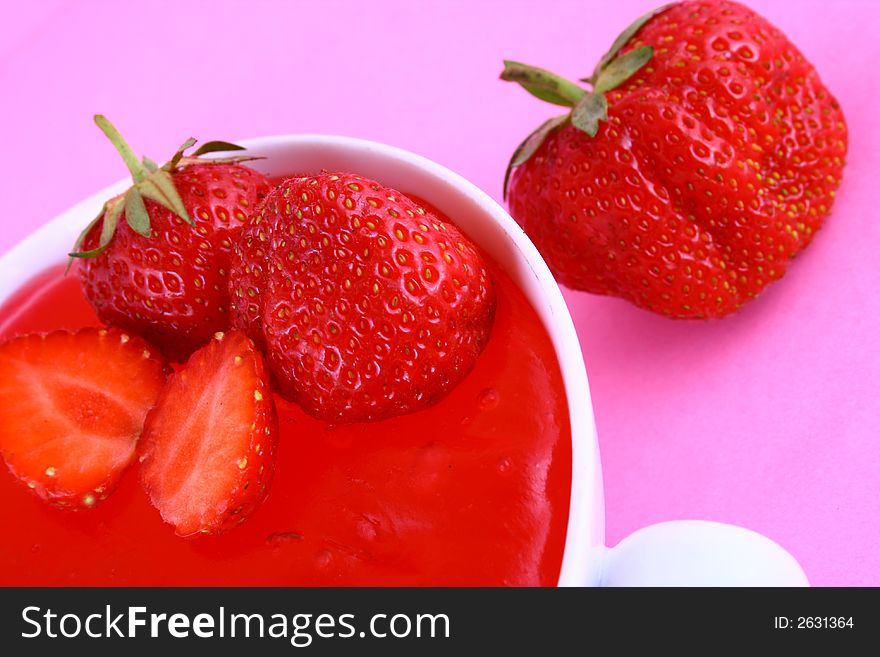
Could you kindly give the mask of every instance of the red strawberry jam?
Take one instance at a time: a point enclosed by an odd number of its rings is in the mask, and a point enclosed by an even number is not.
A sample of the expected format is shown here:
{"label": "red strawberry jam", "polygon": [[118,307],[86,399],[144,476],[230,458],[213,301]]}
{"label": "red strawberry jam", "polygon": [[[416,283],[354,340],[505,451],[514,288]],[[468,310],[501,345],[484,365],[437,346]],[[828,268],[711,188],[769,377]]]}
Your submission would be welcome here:
{"label": "red strawberry jam", "polygon": [[[33,496],[11,474],[0,472],[0,581],[2,585],[556,585],[567,527],[571,470],[570,430],[562,380],[551,342],[534,310],[508,276],[493,266],[492,273],[497,289],[497,311],[492,336],[471,374],[444,399],[426,410],[384,421],[332,427],[305,414],[294,405],[277,398],[281,431],[275,478],[265,503],[244,524],[222,536],[181,539],[160,517],[141,488],[136,465],[124,473],[116,491],[97,509],[76,513],[53,508]],[[60,265],[34,278],[0,310],[0,339],[29,332],[100,324],[84,299],[76,276],[64,276]]]}

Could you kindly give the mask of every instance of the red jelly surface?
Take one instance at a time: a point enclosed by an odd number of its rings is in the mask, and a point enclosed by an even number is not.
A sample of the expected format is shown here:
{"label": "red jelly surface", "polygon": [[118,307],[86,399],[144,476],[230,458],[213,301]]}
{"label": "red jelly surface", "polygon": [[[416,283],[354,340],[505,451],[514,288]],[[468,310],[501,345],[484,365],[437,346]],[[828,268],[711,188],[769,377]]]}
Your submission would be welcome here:
{"label": "red jelly surface", "polygon": [[[3,468],[0,477],[0,585],[556,585],[566,533],[571,473],[570,429],[562,379],[551,343],[531,305],[507,276],[493,268],[499,302],[492,336],[472,373],[443,400],[427,410],[386,421],[331,427],[278,398],[281,433],[275,478],[265,503],[243,524],[223,536],[180,538],[164,523],[141,488],[136,463],[124,475],[117,490],[94,510],[74,512],[54,508],[38,499]],[[80,293],[78,277],[58,266],[32,280],[0,310],[0,339],[24,333],[100,324]]]}

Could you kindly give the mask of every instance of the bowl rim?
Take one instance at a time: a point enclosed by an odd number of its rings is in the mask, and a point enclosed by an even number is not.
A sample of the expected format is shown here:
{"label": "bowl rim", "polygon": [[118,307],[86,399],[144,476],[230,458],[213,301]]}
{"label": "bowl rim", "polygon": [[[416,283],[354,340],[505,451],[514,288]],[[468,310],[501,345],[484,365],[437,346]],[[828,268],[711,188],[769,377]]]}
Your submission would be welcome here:
{"label": "bowl rim", "polygon": [[[562,586],[581,586],[598,582],[601,559],[595,553],[604,546],[604,502],[597,436],[585,364],[573,321],[561,291],[544,260],[520,226],[494,198],[461,175],[425,157],[397,147],[361,138],[321,134],[282,134],[237,140],[251,154],[259,155],[268,151],[301,147],[328,147],[359,151],[406,164],[448,184],[477,206],[508,235],[533,275],[549,308],[552,325],[544,323],[554,345],[565,388],[570,420],[572,468],[569,495],[569,511],[563,555],[557,585]],[[123,179],[93,194],[39,227],[0,256],[0,305],[13,295],[23,283],[63,258],[87,219],[97,216],[106,200],[124,191],[130,184],[130,179]],[[259,160],[248,164],[271,172],[271,166],[264,166],[270,160]],[[433,199],[426,199],[440,207]]]}

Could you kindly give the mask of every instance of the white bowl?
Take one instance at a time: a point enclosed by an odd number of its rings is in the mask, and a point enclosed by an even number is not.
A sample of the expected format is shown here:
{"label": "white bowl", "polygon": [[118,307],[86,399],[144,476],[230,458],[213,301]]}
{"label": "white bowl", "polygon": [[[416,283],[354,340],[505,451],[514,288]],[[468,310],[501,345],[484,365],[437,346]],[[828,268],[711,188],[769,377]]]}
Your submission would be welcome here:
{"label": "white bowl", "polygon": [[[683,584],[724,585],[731,584],[806,585],[806,578],[796,561],[774,542],[753,532],[728,525],[696,521],[668,522],[640,530],[612,549],[605,548],[603,488],[598,446],[588,383],[578,337],[559,288],[535,247],[511,216],[487,194],[457,174],[429,160],[400,149],[360,139],[315,135],[267,137],[240,141],[250,154],[267,157],[248,164],[271,175],[327,169],[353,171],[423,198],[449,216],[503,268],[522,289],[542,321],[554,345],[566,390],[572,441],[572,473],[568,527],[558,584],[562,586]],[[93,195],[42,227],[0,258],[0,305],[35,274],[62,261],[82,226],[96,216],[105,200],[125,190],[131,181],[124,180]]]}

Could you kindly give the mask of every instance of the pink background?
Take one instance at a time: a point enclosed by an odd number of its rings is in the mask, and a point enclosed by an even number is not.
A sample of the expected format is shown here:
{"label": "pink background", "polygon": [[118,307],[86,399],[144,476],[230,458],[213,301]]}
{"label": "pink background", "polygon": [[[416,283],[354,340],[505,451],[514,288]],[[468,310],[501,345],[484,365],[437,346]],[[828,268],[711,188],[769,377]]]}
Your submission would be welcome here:
{"label": "pink background", "polygon": [[[660,0],[615,0],[611,2],[494,1],[116,2],[47,1],[4,3],[0,9],[0,141],[7,156],[0,163],[3,208],[0,253],[68,206],[125,175],[124,166],[91,122],[94,112],[103,112],[117,124],[139,153],[164,160],[185,137],[232,139],[280,133],[315,132],[361,136],[413,150],[456,170],[498,198],[507,157],[522,137],[555,110],[497,78],[504,56],[540,65],[575,78],[588,73],[620,29]],[[783,29],[814,63],[845,109],[850,131],[850,156],[842,188],[829,223],[781,281],[735,317],[711,323],[680,323],[656,317],[617,300],[566,292],[586,356],[604,462],[609,543],[646,524],[670,519],[703,518],[742,524],[776,539],[799,559],[814,585],[880,585],[880,291],[877,173],[880,169],[879,86],[874,61],[866,55],[880,17],[880,3],[816,0],[750,0],[750,4]]]}

